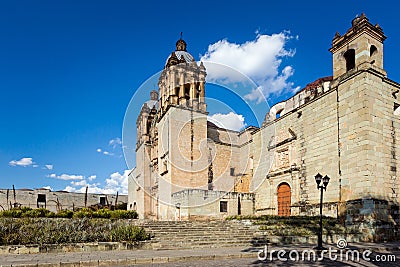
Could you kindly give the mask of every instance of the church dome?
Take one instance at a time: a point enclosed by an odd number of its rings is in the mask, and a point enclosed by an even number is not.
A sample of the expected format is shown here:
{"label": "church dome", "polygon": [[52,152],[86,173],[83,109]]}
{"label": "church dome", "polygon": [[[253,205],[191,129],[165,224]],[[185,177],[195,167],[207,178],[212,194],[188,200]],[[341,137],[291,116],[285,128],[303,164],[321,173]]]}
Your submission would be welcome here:
{"label": "church dome", "polygon": [[158,109],[158,101],[154,100],[149,100],[144,103],[151,109],[153,108]]}
{"label": "church dome", "polygon": [[[171,53],[171,55],[167,58],[166,62],[167,64],[170,59],[170,58],[175,56],[179,61],[179,63],[190,63],[195,61],[194,57],[189,53],[185,51],[175,51]],[[184,59],[184,62],[180,62],[183,61]]]}
{"label": "church dome", "polygon": [[186,42],[181,37],[176,43],[176,50],[170,54],[166,61],[166,63],[165,67],[167,67],[181,63],[188,63],[195,62],[195,60],[193,56],[189,53],[186,51],[187,46]]}

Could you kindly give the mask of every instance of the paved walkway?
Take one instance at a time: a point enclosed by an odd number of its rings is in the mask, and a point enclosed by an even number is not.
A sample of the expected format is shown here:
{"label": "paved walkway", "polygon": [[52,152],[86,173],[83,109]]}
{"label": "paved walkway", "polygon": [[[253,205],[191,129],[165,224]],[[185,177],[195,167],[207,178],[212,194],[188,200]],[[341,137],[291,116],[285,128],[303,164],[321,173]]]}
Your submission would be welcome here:
{"label": "paved walkway", "polygon": [[[172,262],[179,262],[201,260],[220,260],[252,258],[256,261],[259,250],[265,248],[243,247],[229,247],[225,248],[210,248],[179,250],[135,250],[113,251],[89,252],[53,253],[9,255],[0,255],[0,266],[48,267],[59,266],[129,266],[137,264],[158,264]],[[400,243],[385,243],[381,244],[367,243],[348,244],[348,248],[362,251],[367,249],[377,253],[388,254],[399,254],[400,248]],[[287,251],[294,249],[300,250],[313,249],[310,245],[290,245],[286,246],[274,246],[267,249],[279,250],[283,249]],[[329,245],[334,249],[337,245]]]}

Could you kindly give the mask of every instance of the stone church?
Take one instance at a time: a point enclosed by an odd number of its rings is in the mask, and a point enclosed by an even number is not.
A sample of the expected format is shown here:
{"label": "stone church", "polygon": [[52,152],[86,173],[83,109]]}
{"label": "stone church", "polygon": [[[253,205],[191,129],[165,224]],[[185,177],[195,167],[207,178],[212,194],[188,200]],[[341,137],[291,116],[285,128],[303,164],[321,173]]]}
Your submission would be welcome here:
{"label": "stone church", "polygon": [[128,208],[137,210],[142,218],[160,220],[220,219],[230,215],[260,215],[264,214],[288,216],[319,214],[319,203],[320,195],[314,178],[317,173],[330,176],[330,181],[324,194],[323,214],[338,217],[349,226],[355,226],[375,236],[385,231],[390,231],[399,223],[399,177],[396,170],[400,165],[400,103],[399,97],[400,84],[389,79],[383,67],[383,43],[386,38],[380,26],[371,24],[368,18],[363,14],[353,20],[350,28],[342,35],[336,32],[329,50],[332,54],[333,75],[316,80],[287,100],[276,104],[266,111],[265,119],[261,127],[249,127],[239,132],[221,128],[207,120],[206,90],[205,81],[207,71],[202,62],[198,64],[187,51],[185,41],[181,39],[176,42],[176,50],[171,53],[159,78],[158,91],[150,91],[150,100],[143,104],[137,122],[136,167],[129,175]]}

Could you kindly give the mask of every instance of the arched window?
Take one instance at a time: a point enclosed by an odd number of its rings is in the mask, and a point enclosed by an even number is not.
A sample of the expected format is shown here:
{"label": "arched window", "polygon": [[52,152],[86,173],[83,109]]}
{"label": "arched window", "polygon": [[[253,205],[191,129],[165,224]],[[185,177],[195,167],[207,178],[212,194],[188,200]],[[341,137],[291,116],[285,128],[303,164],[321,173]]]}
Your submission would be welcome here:
{"label": "arched window", "polygon": [[281,114],[282,113],[284,109],[283,108],[278,110],[277,109],[276,115],[276,119],[280,118]]}
{"label": "arched window", "polygon": [[346,61],[346,71],[348,71],[355,68],[355,50],[353,49],[349,49],[343,55]]}
{"label": "arched window", "polygon": [[376,46],[372,45],[371,44],[370,51],[370,57],[371,57],[377,53],[377,50]]}
{"label": "arched window", "polygon": [[291,214],[291,207],[290,209],[291,203],[291,190],[290,186],[286,183],[283,183],[278,186],[277,194],[278,192],[278,216],[290,216]]}

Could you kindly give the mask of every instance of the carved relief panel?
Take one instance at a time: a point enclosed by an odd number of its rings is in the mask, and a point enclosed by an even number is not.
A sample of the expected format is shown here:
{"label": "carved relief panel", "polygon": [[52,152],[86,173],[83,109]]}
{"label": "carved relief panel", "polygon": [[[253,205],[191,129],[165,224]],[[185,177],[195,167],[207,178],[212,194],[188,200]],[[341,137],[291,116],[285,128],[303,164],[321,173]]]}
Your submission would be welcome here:
{"label": "carved relief panel", "polygon": [[293,164],[294,147],[291,145],[293,140],[294,140],[298,137],[296,135],[289,127],[288,130],[282,129],[278,131],[277,135],[272,137],[270,141],[268,146],[268,150],[274,150],[274,162],[271,170],[272,172],[286,169],[290,168],[291,164]]}

